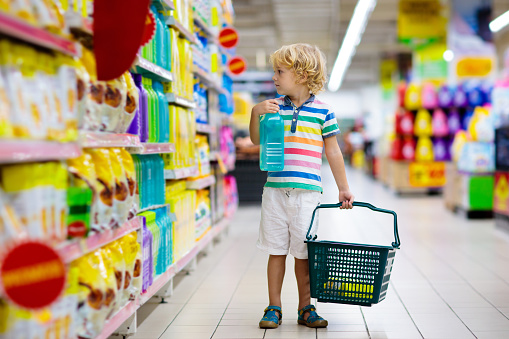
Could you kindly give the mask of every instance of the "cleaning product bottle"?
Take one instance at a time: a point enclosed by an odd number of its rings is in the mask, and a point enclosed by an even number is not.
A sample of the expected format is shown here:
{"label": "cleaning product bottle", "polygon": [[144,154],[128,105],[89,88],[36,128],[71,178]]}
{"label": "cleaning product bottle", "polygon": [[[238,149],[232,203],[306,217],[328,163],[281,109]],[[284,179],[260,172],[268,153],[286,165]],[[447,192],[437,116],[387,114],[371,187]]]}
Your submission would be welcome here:
{"label": "cleaning product bottle", "polygon": [[284,123],[279,113],[266,113],[260,117],[260,169],[263,171],[282,171],[284,167]]}
{"label": "cleaning product bottle", "polygon": [[425,136],[431,136],[432,134],[432,121],[431,116],[428,110],[424,109],[420,109],[417,113],[414,126],[414,132],[416,136],[424,137]]}
{"label": "cleaning product bottle", "polygon": [[170,34],[169,30],[168,25],[165,24],[165,20],[164,16],[162,12],[154,11],[157,13],[158,21],[162,25],[160,26],[161,32],[161,46],[160,44],[161,52],[161,62],[160,66],[166,70],[170,70],[170,59],[169,59],[171,51],[169,50],[170,38]]}
{"label": "cleaning product bottle", "polygon": [[413,137],[407,136],[404,140],[402,147],[401,153],[404,160],[413,161],[415,158],[415,146],[416,148],[415,142]]}
{"label": "cleaning product bottle", "polygon": [[449,111],[448,120],[448,125],[449,133],[453,135],[460,130],[461,130],[461,120],[460,115],[457,109],[452,109]]}
{"label": "cleaning product bottle", "polygon": [[433,84],[428,82],[423,85],[422,92],[422,107],[428,109],[433,109],[437,107],[438,105],[438,101],[437,94],[433,85]]}
{"label": "cleaning product bottle", "polygon": [[443,110],[438,108],[434,112],[432,118],[432,123],[433,135],[437,137],[444,137],[448,135],[449,133],[447,118]]}
{"label": "cleaning product bottle", "polygon": [[468,106],[468,102],[464,87],[462,85],[458,85],[454,93],[453,102],[454,106],[460,108],[466,107]]}
{"label": "cleaning product bottle", "polygon": [[448,151],[447,146],[443,138],[435,138],[433,142],[433,149],[434,157],[435,161],[447,161],[449,157],[448,156]]}
{"label": "cleaning product bottle", "polygon": [[160,82],[153,81],[153,86],[154,90],[158,96],[159,110],[159,142],[163,142],[165,143],[169,142],[169,104],[165,94],[164,95],[163,86]]}
{"label": "cleaning product bottle", "polygon": [[417,109],[421,108],[421,86],[415,83],[411,83],[407,88],[405,94],[405,107],[409,110],[417,110]]}
{"label": "cleaning product bottle", "polygon": [[391,144],[391,154],[390,152],[391,159],[396,160],[402,160],[403,158],[403,141],[401,137],[397,136],[393,141]]}
{"label": "cleaning product bottle", "polygon": [[147,90],[149,106],[148,122],[149,128],[149,143],[155,143],[159,142],[159,135],[158,131],[159,121],[159,113],[158,115],[159,110],[158,99],[157,95],[153,89],[152,84],[152,80],[144,77],[145,83],[145,89]]}
{"label": "cleaning product bottle", "polygon": [[148,94],[143,84],[143,80],[142,76],[137,74],[133,74],[134,81],[140,92],[139,111],[139,118],[140,130],[139,134],[141,142],[147,142],[149,137],[149,130],[148,117],[149,111]]}
{"label": "cleaning product bottle", "polygon": [[414,129],[414,118],[413,114],[409,111],[406,111],[403,115],[400,121],[400,130],[402,135],[413,135]]}
{"label": "cleaning product bottle", "polygon": [[164,28],[163,23],[160,19],[160,14],[154,5],[151,5],[150,7],[155,19],[156,32],[154,37],[155,55],[155,64],[161,67],[166,64],[163,61],[165,55],[164,54],[166,50],[166,46],[164,40]]}
{"label": "cleaning product bottle", "polygon": [[444,86],[441,86],[438,92],[438,103],[441,108],[448,108],[452,107],[454,94],[451,88],[446,85],[442,85]]}
{"label": "cleaning product bottle", "polygon": [[[135,84],[139,97],[139,104],[134,114],[134,117],[132,121],[127,130],[127,133],[140,136],[140,140],[142,139],[141,137],[142,131],[141,118],[143,106],[143,95],[138,82],[136,80],[138,75],[136,74],[130,74],[133,76],[133,80]],[[140,79],[139,82],[141,82],[141,75],[139,75]]]}
{"label": "cleaning product bottle", "polygon": [[434,159],[433,148],[432,142],[430,138],[426,136],[423,136],[418,138],[415,156],[415,160],[419,162],[433,161]]}

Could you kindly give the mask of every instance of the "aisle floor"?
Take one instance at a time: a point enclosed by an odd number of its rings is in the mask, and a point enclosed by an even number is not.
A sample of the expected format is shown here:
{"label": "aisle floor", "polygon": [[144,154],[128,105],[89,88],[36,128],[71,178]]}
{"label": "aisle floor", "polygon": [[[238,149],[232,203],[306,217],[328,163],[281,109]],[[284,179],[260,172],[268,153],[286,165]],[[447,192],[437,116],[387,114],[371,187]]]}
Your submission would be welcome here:
{"label": "aisle floor", "polygon": [[[348,174],[351,188],[357,200],[370,202],[376,206],[395,210],[398,214],[401,249],[397,251],[387,299],[378,304],[368,307],[318,303],[318,312],[330,322],[328,328],[315,330],[297,324],[297,287],[293,269],[293,258],[289,255],[283,291],[283,324],[276,330],[258,329],[258,323],[268,302],[266,279],[267,255],[256,249],[260,211],[259,206],[240,207],[227,232],[208,255],[199,257],[197,270],[187,275],[181,273],[175,279],[174,295],[163,305],[155,298],[141,308],[138,315],[138,331],[134,338],[191,339],[214,338],[352,338],[509,338],[509,236],[495,227],[493,221],[469,221],[448,211],[441,196],[397,196],[377,182],[357,171],[349,170]],[[320,214],[319,239],[388,245],[394,240],[391,217],[359,208],[350,211],[328,210]],[[337,191],[329,169],[324,166],[323,174],[324,192],[322,202],[335,203]]]}

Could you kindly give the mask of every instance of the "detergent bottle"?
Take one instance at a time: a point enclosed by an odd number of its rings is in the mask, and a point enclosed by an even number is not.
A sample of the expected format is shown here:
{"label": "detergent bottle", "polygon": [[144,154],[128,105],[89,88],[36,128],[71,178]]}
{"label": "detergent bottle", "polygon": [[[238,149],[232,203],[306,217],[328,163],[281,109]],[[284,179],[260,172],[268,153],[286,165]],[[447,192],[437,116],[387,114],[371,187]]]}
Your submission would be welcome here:
{"label": "detergent bottle", "polygon": [[429,83],[425,83],[423,86],[422,91],[422,107],[428,109],[433,109],[437,107],[438,105],[438,99],[437,94],[433,85],[433,84]]}
{"label": "detergent bottle", "polygon": [[447,117],[442,109],[436,109],[433,114],[432,119],[432,123],[433,135],[437,137],[444,137],[448,135],[449,131]]}
{"label": "detergent bottle", "polygon": [[260,116],[260,169],[263,171],[282,171],[284,167],[284,122],[279,113],[267,113]]}
{"label": "detergent bottle", "polygon": [[417,142],[416,152],[415,156],[415,160],[419,162],[434,161],[433,147],[431,139],[428,137],[420,137]]}
{"label": "detergent bottle", "polygon": [[428,110],[424,109],[420,109],[417,113],[414,125],[414,132],[416,136],[422,137],[427,136],[431,136],[432,134],[432,121],[431,116]]}

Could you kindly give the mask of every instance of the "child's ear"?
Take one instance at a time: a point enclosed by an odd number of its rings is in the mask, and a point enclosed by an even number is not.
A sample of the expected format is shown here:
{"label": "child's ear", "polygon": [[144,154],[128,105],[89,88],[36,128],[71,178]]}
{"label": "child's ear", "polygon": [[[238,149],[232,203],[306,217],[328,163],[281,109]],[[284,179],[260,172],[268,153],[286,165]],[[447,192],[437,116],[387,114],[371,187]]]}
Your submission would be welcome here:
{"label": "child's ear", "polygon": [[304,73],[299,77],[298,82],[299,84],[303,84],[307,82],[308,76],[308,74],[306,73]]}

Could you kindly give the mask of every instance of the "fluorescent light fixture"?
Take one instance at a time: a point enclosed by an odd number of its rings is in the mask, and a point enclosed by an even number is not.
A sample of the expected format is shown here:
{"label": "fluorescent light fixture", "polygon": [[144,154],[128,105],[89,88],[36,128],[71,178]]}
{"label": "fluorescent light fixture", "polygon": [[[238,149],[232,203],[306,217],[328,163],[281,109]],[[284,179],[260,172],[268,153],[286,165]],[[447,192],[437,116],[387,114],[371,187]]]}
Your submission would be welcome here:
{"label": "fluorescent light fixture", "polygon": [[492,21],[490,22],[489,27],[492,32],[497,32],[509,24],[509,11],[507,11]]}
{"label": "fluorescent light fixture", "polygon": [[443,54],[443,58],[446,62],[450,62],[454,59],[454,55],[453,51],[449,50],[446,50]]}
{"label": "fluorescent light fixture", "polygon": [[360,42],[369,17],[375,6],[377,0],[358,0],[341,46],[336,60],[332,70],[328,87],[329,91],[334,92],[339,89],[343,81],[346,71],[348,68],[357,46]]}

